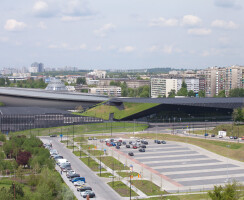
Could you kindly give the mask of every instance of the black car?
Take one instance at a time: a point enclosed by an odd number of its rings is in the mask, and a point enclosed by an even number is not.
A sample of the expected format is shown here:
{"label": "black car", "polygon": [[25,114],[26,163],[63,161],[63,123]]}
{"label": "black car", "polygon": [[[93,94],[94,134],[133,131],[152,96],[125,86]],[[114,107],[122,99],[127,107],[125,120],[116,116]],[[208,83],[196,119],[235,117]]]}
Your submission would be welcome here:
{"label": "black car", "polygon": [[50,137],[57,137],[57,135],[55,133],[54,135],[50,135]]}
{"label": "black car", "polygon": [[89,136],[88,140],[92,140],[91,136],[90,138]]}
{"label": "black car", "polygon": [[129,141],[129,144],[132,144],[132,141]]}
{"label": "black car", "polygon": [[161,144],[161,141],[157,140],[157,144]]}
{"label": "black car", "polygon": [[143,148],[139,149],[139,152],[145,152],[145,150],[146,149]]}
{"label": "black car", "polygon": [[211,137],[215,137],[215,134],[212,134]]}
{"label": "black car", "polygon": [[164,141],[161,141],[162,144],[166,144],[166,141],[162,140]]}
{"label": "black car", "polygon": [[119,142],[118,141],[117,146],[121,146],[121,142]]}
{"label": "black car", "polygon": [[154,140],[154,143],[157,143],[158,140]]}
{"label": "black car", "polygon": [[74,177],[75,178],[80,177],[80,174],[73,174],[68,177],[71,181]]}
{"label": "black car", "polygon": [[148,145],[148,142],[146,141],[145,140],[143,144]]}
{"label": "black car", "polygon": [[121,143],[124,145],[126,145],[126,142],[124,141]]}
{"label": "black car", "polygon": [[119,147],[117,144],[116,149],[120,149],[120,145]]}
{"label": "black car", "polygon": [[126,148],[130,148],[130,145],[126,145]]}
{"label": "black car", "polygon": [[146,145],[142,145],[139,147],[143,148],[146,148]]}
{"label": "black car", "polygon": [[133,152],[129,152],[128,155],[130,156],[134,156],[134,153]]}
{"label": "black car", "polygon": [[234,139],[238,139],[238,137],[236,136],[234,136]]}
{"label": "black car", "polygon": [[77,188],[77,192],[78,191],[82,192],[88,190],[92,190],[92,188],[88,186],[85,187]]}

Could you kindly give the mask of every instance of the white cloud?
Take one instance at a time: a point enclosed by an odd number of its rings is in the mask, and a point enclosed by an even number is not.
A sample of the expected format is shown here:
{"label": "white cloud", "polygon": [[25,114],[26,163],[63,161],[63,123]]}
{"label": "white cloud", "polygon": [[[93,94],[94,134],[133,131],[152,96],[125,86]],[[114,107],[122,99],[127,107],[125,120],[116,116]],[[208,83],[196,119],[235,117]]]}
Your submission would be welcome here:
{"label": "white cloud", "polygon": [[158,50],[159,49],[158,46],[154,45],[150,47],[149,50],[150,52],[154,52]]}
{"label": "white cloud", "polygon": [[95,30],[94,33],[96,36],[103,37],[107,36],[107,33],[114,30],[115,29],[115,25],[114,25],[110,23],[108,24],[106,24],[99,29]]}
{"label": "white cloud", "polygon": [[131,46],[126,46],[124,47],[119,49],[120,52],[129,53],[135,51],[135,47]]}
{"label": "white cloud", "polygon": [[19,31],[23,30],[26,26],[27,25],[23,22],[18,22],[18,21],[14,19],[10,19],[8,20],[7,20],[5,24],[4,29],[8,31]]}
{"label": "white cloud", "polygon": [[192,28],[194,29],[189,29],[188,32],[188,34],[202,36],[211,34],[212,30],[211,32],[211,29],[199,28]]}
{"label": "white cloud", "polygon": [[235,29],[239,26],[236,24],[232,21],[216,20],[214,20],[211,24],[212,27],[226,29]]}
{"label": "white cloud", "polygon": [[36,16],[41,17],[48,17],[53,15],[54,13],[49,9],[49,5],[44,1],[38,1],[34,4],[33,9],[33,11]]}
{"label": "white cloud", "polygon": [[83,50],[87,49],[87,45],[85,44],[81,44],[79,48]]}
{"label": "white cloud", "polygon": [[55,49],[59,48],[59,46],[54,44],[52,44],[47,47],[51,49]]}
{"label": "white cloud", "polygon": [[4,37],[0,36],[0,42],[4,43],[8,41],[9,39],[10,38],[6,37],[2,36]]}
{"label": "white cloud", "polygon": [[172,19],[166,19],[161,17],[157,19],[153,19],[150,23],[149,26],[159,26],[163,27],[170,26],[177,26],[179,21],[176,19],[170,18]]}
{"label": "white cloud", "polygon": [[187,15],[183,16],[182,22],[182,26],[194,27],[200,25],[201,21],[202,21],[199,17],[192,15]]}
{"label": "white cloud", "polygon": [[47,27],[45,23],[41,21],[40,23],[39,21],[38,27],[42,29],[47,29]]}

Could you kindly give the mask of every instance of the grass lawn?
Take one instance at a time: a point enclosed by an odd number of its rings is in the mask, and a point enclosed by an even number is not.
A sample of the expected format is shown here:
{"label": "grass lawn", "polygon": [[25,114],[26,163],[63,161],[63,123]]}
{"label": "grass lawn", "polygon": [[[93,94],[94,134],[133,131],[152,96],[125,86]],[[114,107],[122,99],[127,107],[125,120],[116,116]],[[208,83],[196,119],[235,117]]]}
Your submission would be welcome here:
{"label": "grass lawn", "polygon": [[133,173],[127,172],[117,172],[117,174],[118,174],[122,177],[130,177],[128,176],[133,175],[133,177],[138,177],[138,173],[136,172],[131,172]]}
{"label": "grass lawn", "polygon": [[65,146],[69,149],[73,149],[74,146],[74,149],[78,148],[77,147],[72,145],[72,146]]}
{"label": "grass lawn", "polygon": [[[239,130],[239,137],[244,136],[244,125],[238,125],[226,124],[222,124],[224,125],[219,125],[214,128],[215,129],[209,130],[207,128],[206,132],[210,134],[213,134],[218,135],[218,131],[226,130],[224,131],[226,131],[228,136],[234,135],[232,136],[238,136],[238,128]],[[193,134],[197,134],[204,135],[205,131],[206,130],[198,130],[193,132],[195,133]],[[193,133],[192,131],[191,129],[191,133]],[[233,127],[233,131],[232,130]],[[231,133],[233,132],[233,134]]]}
{"label": "grass lawn", "polygon": [[208,194],[193,194],[189,195],[181,195],[175,196],[159,197],[155,197],[144,199],[140,199],[143,200],[211,200]]}
{"label": "grass lawn", "polygon": [[113,157],[111,156],[104,156],[106,157],[102,157],[101,160],[103,163],[111,169],[116,170],[127,170],[130,168],[126,166],[119,161]]}
{"label": "grass lawn", "polygon": [[93,156],[97,156],[104,155],[104,151],[98,150],[89,150],[88,152]]}
{"label": "grass lawn", "polygon": [[[103,105],[99,105],[86,111],[86,112],[81,113],[80,115],[94,117],[103,118],[101,119],[107,120],[109,119],[109,115],[110,113],[114,113],[114,119],[122,119],[129,116],[139,112],[141,112],[148,109],[156,106],[160,104],[152,103],[134,103],[124,102],[124,110],[120,110],[116,107],[115,106]],[[77,113],[75,114],[80,114],[78,113]]]}
{"label": "grass lawn", "polygon": [[98,173],[96,174],[100,177],[101,177],[110,178],[108,177],[113,176],[113,174],[109,173],[101,173],[101,176],[100,175],[100,173]]}
{"label": "grass lawn", "polygon": [[165,191],[160,191],[160,187],[156,185],[152,182],[147,180],[133,180],[132,183],[135,187],[144,192],[146,195],[151,196],[156,195],[165,194]]}
{"label": "grass lawn", "polygon": [[[31,129],[32,136],[33,135],[46,136],[54,134],[60,135],[61,131],[64,136],[65,140],[68,133],[68,137],[73,135],[73,129],[74,131],[74,135],[90,134],[97,133],[110,133],[112,129],[112,132],[132,132],[134,129],[134,123],[124,122],[113,122],[111,123],[95,123],[79,125],[71,126],[54,127],[50,128],[45,128]],[[136,124],[135,127],[135,131],[140,131],[144,130],[149,126],[146,124]],[[25,130],[23,131],[15,132],[9,134],[20,135],[24,135],[29,136],[30,130]]]}
{"label": "grass lawn", "polygon": [[[181,142],[192,144],[200,147],[220,155],[244,162],[244,144],[228,142],[217,141],[213,140],[199,139],[187,137],[183,137],[174,135],[164,134],[158,134],[158,139],[162,140],[166,140]],[[144,138],[153,139],[155,138],[156,134],[139,134],[136,136]]]}
{"label": "grass lawn", "polygon": [[91,145],[82,145],[81,147],[86,150],[92,149],[95,148],[95,145],[89,144]]}
{"label": "grass lawn", "polygon": [[[113,187],[113,182],[109,182],[108,185],[114,189],[120,196],[125,197],[129,197],[130,195],[130,188],[122,182],[120,181],[114,181],[114,185]],[[135,193],[132,189],[131,191],[131,195],[134,196],[138,196],[137,193]]]}
{"label": "grass lawn", "polygon": [[82,151],[81,152],[79,151],[74,151],[73,154],[77,156],[81,156],[79,155],[83,156],[87,156],[87,154]]}
{"label": "grass lawn", "polygon": [[75,137],[74,140],[76,142],[87,142],[87,139],[84,137]]}
{"label": "grass lawn", "polygon": [[[80,158],[81,161],[88,166],[91,170],[95,171],[99,171],[100,169],[99,170],[100,165],[101,164],[99,164],[94,160],[91,158],[88,157],[84,158]],[[104,167],[103,169],[102,167],[102,171],[105,171]]]}

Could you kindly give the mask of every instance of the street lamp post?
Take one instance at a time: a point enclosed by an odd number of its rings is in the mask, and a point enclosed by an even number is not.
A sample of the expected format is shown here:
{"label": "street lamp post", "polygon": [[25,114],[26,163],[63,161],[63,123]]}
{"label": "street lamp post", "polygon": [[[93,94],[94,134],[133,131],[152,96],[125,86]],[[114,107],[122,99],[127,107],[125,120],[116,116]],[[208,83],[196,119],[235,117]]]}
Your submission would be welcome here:
{"label": "street lamp post", "polygon": [[73,153],[74,151],[74,123],[73,125]]}
{"label": "street lamp post", "polygon": [[101,164],[101,153],[100,156],[100,178],[101,176],[101,167],[102,169]]}
{"label": "street lamp post", "polygon": [[112,136],[112,121],[111,123],[111,138]]}
{"label": "street lamp post", "polygon": [[133,169],[133,165],[131,163],[130,168],[130,200],[131,200],[131,181]]}

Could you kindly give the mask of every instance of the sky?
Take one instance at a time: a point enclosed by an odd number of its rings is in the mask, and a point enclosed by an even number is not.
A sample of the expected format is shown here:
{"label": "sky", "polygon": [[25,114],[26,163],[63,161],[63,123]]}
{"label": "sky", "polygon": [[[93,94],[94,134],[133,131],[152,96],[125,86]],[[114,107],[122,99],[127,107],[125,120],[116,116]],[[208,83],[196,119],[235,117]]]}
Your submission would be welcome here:
{"label": "sky", "polygon": [[35,61],[44,63],[45,67],[57,67],[70,66],[82,69],[135,69],[159,67],[170,67],[175,68],[198,69],[214,66],[224,67],[232,65],[243,65],[244,55],[244,11],[244,0],[238,0],[122,0],[23,0],[19,1],[13,0],[0,1],[0,68],[7,67],[28,67]]}

